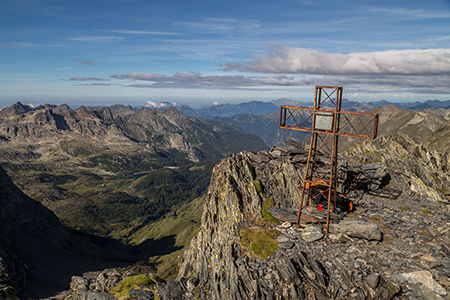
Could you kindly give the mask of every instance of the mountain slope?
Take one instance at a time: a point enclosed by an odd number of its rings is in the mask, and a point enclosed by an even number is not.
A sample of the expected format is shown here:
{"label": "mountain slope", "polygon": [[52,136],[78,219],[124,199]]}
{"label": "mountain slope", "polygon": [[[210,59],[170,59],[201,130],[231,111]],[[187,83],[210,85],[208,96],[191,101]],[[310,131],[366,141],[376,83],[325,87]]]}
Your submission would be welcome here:
{"label": "mountain slope", "polygon": [[0,167],[0,230],[0,292],[0,298],[5,299],[9,294],[11,298],[15,294],[23,299],[28,296],[34,299],[52,296],[55,292],[67,289],[71,278],[74,274],[80,274],[89,270],[102,269],[106,267],[117,266],[117,259],[107,250],[78,233],[72,232],[65,229],[54,214],[38,202],[24,195],[13,183],[4,170]]}
{"label": "mountain slope", "polygon": [[188,106],[179,106],[180,110],[185,114],[191,116],[200,117],[204,116],[213,117],[217,116],[224,117],[231,117],[238,114],[244,114],[251,113],[257,115],[262,115],[270,113],[278,110],[280,108],[278,106],[272,103],[268,102],[256,101],[253,100],[248,102],[237,104],[222,104],[210,106],[209,107],[193,109]]}
{"label": "mountain slope", "polygon": [[449,120],[444,123],[436,130],[434,132],[427,136],[425,141],[424,142],[430,149],[435,150],[442,152],[447,151],[445,152],[450,152],[450,120]]}
{"label": "mountain slope", "polygon": [[239,126],[244,132],[257,135],[270,147],[277,145],[281,145],[285,141],[294,138],[302,140],[308,137],[308,133],[290,130],[280,129],[279,126],[279,111],[264,115],[242,114],[231,117],[215,117],[211,119],[229,125]]}
{"label": "mountain slope", "polygon": [[[268,148],[261,139],[254,135],[249,135],[218,122],[187,117],[173,107],[164,110],[144,108],[136,109],[119,105],[108,107],[81,107],[75,110],[67,106],[44,105],[34,108],[17,103],[11,107],[0,111],[0,162],[10,173],[13,180],[26,194],[41,202],[57,214],[63,223],[90,233],[118,237],[120,232],[128,227],[133,218],[145,218],[150,223],[170,211],[172,206],[190,201],[205,192],[209,181],[207,177],[216,161],[231,153],[245,149],[261,150]],[[178,179],[177,185],[170,182],[156,183],[150,179],[158,176]],[[140,190],[136,189],[137,181],[141,181]]]}

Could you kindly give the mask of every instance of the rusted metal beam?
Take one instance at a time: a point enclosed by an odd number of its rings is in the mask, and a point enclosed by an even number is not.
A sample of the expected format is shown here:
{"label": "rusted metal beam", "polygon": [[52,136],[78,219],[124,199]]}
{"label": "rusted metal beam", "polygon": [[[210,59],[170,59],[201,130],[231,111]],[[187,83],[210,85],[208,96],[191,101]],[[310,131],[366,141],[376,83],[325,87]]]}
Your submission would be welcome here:
{"label": "rusted metal beam", "polygon": [[[305,194],[310,202],[311,189],[307,189],[306,186],[310,187],[319,182],[328,189],[327,194],[328,202],[326,228],[324,228],[327,235],[329,228],[331,202],[333,197],[333,210],[336,211],[336,197],[338,149],[338,137],[343,136],[355,138],[371,139],[375,139],[377,135],[378,119],[378,114],[348,111],[341,111],[341,107],[343,91],[343,87],[325,86],[315,86],[314,107],[303,107],[286,105],[280,107],[280,117],[279,128],[309,132],[312,134],[303,184],[302,193],[297,219],[297,224],[300,225],[301,215],[304,203]],[[324,152],[330,154],[329,160],[330,170],[328,176],[317,177],[319,165],[316,161],[316,155],[318,151]],[[332,108],[328,108],[324,107],[328,101],[332,103]],[[327,135],[327,139],[322,138],[322,135]],[[331,147],[328,145],[331,141]]]}
{"label": "rusted metal beam", "polygon": [[[307,107],[291,106],[280,106],[280,121],[279,128],[315,133],[336,134],[336,135],[357,138],[370,139],[374,139],[377,137],[377,133],[379,114],[361,112],[347,111],[337,111],[330,109],[326,109],[314,110],[314,108]],[[327,130],[313,127],[314,125],[315,117],[310,124],[307,123],[308,119],[315,115],[316,116],[322,112],[327,113],[333,113],[332,117],[341,120],[342,116],[355,116],[359,118],[366,117],[367,124],[364,125],[361,131],[353,127],[353,132],[346,132],[345,129],[333,130]],[[295,118],[296,112],[299,117],[303,118],[304,122],[299,125]],[[312,113],[308,118],[303,117],[301,113],[304,111]],[[370,124],[370,132],[364,133],[361,132],[369,126]],[[287,124],[291,118],[295,124]],[[343,125],[351,124],[350,122]],[[333,127],[338,125],[336,123]]]}

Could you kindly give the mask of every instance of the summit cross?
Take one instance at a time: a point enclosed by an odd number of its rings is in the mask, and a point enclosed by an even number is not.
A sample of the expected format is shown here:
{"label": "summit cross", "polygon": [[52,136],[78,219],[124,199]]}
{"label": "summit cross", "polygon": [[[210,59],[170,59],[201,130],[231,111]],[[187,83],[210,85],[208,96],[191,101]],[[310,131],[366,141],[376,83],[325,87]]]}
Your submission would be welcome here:
{"label": "summit cross", "polygon": [[[310,144],[307,163],[303,184],[301,200],[297,218],[297,225],[300,225],[302,210],[303,206],[305,193],[307,193],[307,199],[310,200],[311,194],[310,186],[317,184],[327,187],[323,194],[326,194],[328,202],[326,228],[326,234],[328,234],[329,228],[331,199],[333,198],[333,210],[335,213],[336,207],[337,169],[338,157],[338,137],[343,136],[351,138],[375,139],[377,135],[378,121],[378,114],[350,111],[341,111],[343,87],[331,86],[315,86],[314,106],[312,108],[308,107],[292,106],[286,105],[280,107],[280,118],[279,127],[286,129],[310,132],[311,136]],[[323,171],[329,167],[329,171]]]}

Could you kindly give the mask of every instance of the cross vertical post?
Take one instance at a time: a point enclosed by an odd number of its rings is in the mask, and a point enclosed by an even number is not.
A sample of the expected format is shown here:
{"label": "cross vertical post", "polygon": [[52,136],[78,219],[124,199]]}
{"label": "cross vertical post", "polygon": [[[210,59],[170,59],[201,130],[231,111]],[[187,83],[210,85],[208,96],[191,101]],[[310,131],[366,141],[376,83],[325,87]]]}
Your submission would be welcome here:
{"label": "cross vertical post", "polygon": [[326,234],[328,234],[329,227],[331,203],[335,212],[336,208],[337,179],[338,147],[338,136],[345,136],[354,138],[375,139],[377,134],[378,120],[378,114],[348,111],[341,111],[343,88],[334,86],[316,86],[315,91],[314,108],[285,105],[280,108],[280,128],[311,132],[311,137],[307,163],[303,182],[302,193],[297,220],[297,225],[300,225],[302,210],[307,209],[304,205],[305,194],[310,202],[311,195],[311,186],[318,184],[326,187],[324,193],[328,201],[327,209]]}

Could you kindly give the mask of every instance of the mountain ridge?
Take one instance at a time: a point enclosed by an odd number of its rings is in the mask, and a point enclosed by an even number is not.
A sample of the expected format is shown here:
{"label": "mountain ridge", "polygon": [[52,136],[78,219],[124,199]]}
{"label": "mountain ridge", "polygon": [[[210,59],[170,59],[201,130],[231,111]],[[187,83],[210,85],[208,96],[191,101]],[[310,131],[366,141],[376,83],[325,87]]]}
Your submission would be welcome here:
{"label": "mountain ridge", "polygon": [[[209,182],[207,177],[215,162],[229,154],[245,148],[257,150],[268,149],[263,141],[258,137],[210,120],[198,120],[192,117],[187,117],[174,107],[163,110],[146,108],[134,109],[129,106],[116,105],[109,107],[81,107],[75,110],[66,105],[44,105],[33,108],[16,104],[0,112],[0,163],[8,171],[16,185],[28,195],[42,203],[56,213],[64,224],[92,234],[111,235],[120,239],[127,239],[123,232],[132,220],[139,219],[150,223],[170,212],[173,206],[199,197],[206,189]],[[134,188],[134,181],[147,182],[148,186],[141,192]],[[158,176],[177,179],[176,183],[166,182],[154,183]],[[116,211],[121,209],[125,210],[122,218]]]}
{"label": "mountain ridge", "polygon": [[[217,104],[205,107],[193,108],[185,104],[180,104],[173,102],[163,102],[148,104],[149,107],[161,108],[164,107],[175,106],[186,115],[198,117],[232,117],[236,115],[243,114],[263,115],[278,111],[280,106],[287,105],[309,107],[313,107],[313,100],[309,101],[298,101],[286,98],[281,98],[276,100],[272,100],[267,102],[253,100],[246,102],[235,104]],[[385,100],[370,102],[361,102],[344,99],[342,101],[342,110],[366,112],[374,108],[393,105],[400,109],[418,110],[429,109],[450,108],[450,100],[443,101],[439,100],[428,100],[424,102],[392,102]]]}

